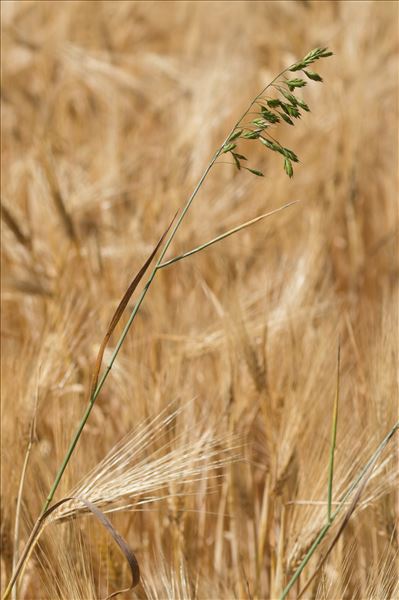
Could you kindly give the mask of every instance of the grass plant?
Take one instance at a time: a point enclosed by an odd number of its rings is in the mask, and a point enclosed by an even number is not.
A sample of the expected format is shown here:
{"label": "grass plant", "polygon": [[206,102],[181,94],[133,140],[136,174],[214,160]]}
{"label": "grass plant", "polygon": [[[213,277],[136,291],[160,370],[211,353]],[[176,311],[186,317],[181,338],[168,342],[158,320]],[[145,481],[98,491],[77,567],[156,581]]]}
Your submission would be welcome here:
{"label": "grass plant", "polygon": [[[157,3],[157,22],[145,3],[102,3],[95,15],[89,2],[65,3],[57,13],[47,2],[4,6],[3,32],[5,53],[2,211],[3,236],[2,579],[3,598],[75,600],[129,594],[136,598],[374,598],[395,597],[397,546],[394,527],[396,471],[393,439],[398,430],[395,328],[397,324],[397,273],[392,260],[395,243],[395,155],[392,135],[397,94],[392,36],[395,8],[387,3],[362,3],[353,20],[349,3],[290,4],[258,3],[214,4],[214,17],[225,22],[223,30],[212,25],[205,5],[177,3],[172,11]],[[298,60],[275,40],[264,40],[262,26],[267,22],[292,33],[290,46],[300,55],[305,45],[329,39],[337,55],[319,46]],[[238,55],[234,49],[243,18],[252,33]],[[350,36],[330,27],[340,19],[351,24]],[[259,82],[272,79],[271,68],[280,74],[255,96]],[[182,51],[167,45],[171,27]],[[353,61],[349,37],[359,50],[359,62]],[[379,105],[379,120],[364,121]],[[186,56],[185,79],[177,65]],[[340,338],[337,365],[332,347]],[[362,42],[378,47],[374,57]]]}
{"label": "grass plant", "polygon": [[[227,153],[232,155],[238,170],[242,170],[241,160],[247,160],[245,156],[235,152],[238,140],[242,137],[251,140],[259,140],[268,149],[281,154],[284,158],[284,169],[289,177],[293,176],[292,161],[298,162],[298,157],[290,150],[284,147],[271,136],[268,129],[280,122],[280,116],[292,125],[294,124],[287,115],[297,118],[301,117],[300,108],[309,112],[309,107],[294,95],[295,88],[306,86],[305,80],[297,78],[291,79],[287,76],[292,72],[302,71],[309,77],[306,67],[318,60],[333,55],[327,48],[316,48],[308,53],[302,60],[291,65],[276,76],[251,102],[212,157],[194,190],[178,215],[175,224],[171,223],[138,273],[133,279],[117,308],[111,321],[98,353],[90,390],[88,405],[58,470],[55,479],[23,552],[15,567],[14,572],[4,594],[4,600],[8,597],[48,515],[48,510],[96,401],[111,370],[118,354],[151,285],[159,269],[190,256],[262,219],[274,212],[255,218],[228,231],[199,247],[187,252],[164,263],[164,258],[179,228],[210,171],[220,156]],[[161,246],[160,254],[152,271],[138,298],[119,338],[108,364],[100,378],[101,366],[105,349],[131,297]],[[245,119],[255,105],[260,107],[258,118],[252,120],[250,124],[243,127]],[[276,89],[281,97],[272,99],[266,94],[270,88]],[[247,167],[242,168],[258,176],[264,176],[259,170]],[[321,77],[314,73],[310,79],[322,81]],[[133,581],[135,585],[140,581],[133,574]],[[289,89],[290,93],[285,90],[284,85]],[[282,114],[277,108],[284,109]],[[61,198],[58,192],[55,197]],[[72,231],[72,227],[68,227],[68,231]]]}

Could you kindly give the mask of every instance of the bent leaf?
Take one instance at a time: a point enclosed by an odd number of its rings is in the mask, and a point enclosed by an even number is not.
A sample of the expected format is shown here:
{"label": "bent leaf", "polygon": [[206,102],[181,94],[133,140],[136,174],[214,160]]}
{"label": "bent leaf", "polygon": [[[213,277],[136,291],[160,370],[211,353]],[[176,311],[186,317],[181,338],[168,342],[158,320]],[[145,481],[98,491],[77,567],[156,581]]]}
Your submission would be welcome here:
{"label": "bent leaf", "polygon": [[103,358],[105,350],[110,338],[122,315],[134,291],[144,275],[160,246],[171,227],[176,215],[175,215],[167,228],[162,235],[155,247],[146,261],[132,281],[119,304],[112,318],[101,344],[98,352],[90,389],[90,398],[92,398],[96,388]]}

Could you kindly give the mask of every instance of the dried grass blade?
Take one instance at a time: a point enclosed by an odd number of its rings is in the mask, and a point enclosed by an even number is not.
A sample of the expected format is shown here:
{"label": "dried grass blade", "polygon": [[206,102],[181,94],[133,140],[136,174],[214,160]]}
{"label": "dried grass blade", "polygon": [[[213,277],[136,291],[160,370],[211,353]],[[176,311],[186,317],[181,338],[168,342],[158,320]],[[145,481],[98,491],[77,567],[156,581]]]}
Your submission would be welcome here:
{"label": "dried grass blade", "polygon": [[112,537],[124,555],[129,565],[132,577],[132,582],[130,587],[114,592],[107,596],[106,600],[113,598],[122,593],[130,591],[140,583],[140,570],[137,559],[125,540],[116,530],[108,518],[95,505],[81,497],[76,498],[85,505],[101,523]]}
{"label": "dried grass blade", "polygon": [[[46,523],[47,518],[64,503],[73,500],[81,502],[101,523],[110,534],[124,555],[129,565],[132,577],[132,582],[129,588],[119,590],[106,597],[106,600],[113,598],[122,593],[130,591],[140,583],[140,570],[137,559],[125,540],[116,530],[107,517],[93,504],[89,501],[79,496],[69,496],[58,501],[44,513],[39,518],[31,535],[25,550],[24,558],[25,567],[28,559],[37,543]],[[14,583],[19,570],[18,570],[4,593],[3,600],[7,598]]]}
{"label": "dried grass blade", "polygon": [[92,397],[97,385],[102,362],[105,349],[113,332],[119,321],[133,293],[147,270],[155,255],[172,225],[175,219],[176,215],[175,215],[167,228],[164,232],[148,258],[147,259],[130,284],[119,304],[112,318],[101,344],[98,352],[90,389],[90,398]]}

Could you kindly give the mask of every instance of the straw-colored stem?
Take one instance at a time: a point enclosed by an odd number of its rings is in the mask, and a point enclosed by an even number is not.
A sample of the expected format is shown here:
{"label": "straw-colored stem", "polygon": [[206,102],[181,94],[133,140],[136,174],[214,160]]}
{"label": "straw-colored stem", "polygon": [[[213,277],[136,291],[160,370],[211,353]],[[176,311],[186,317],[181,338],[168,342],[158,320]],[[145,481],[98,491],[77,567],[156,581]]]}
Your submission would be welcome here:
{"label": "straw-colored stem", "polygon": [[20,556],[12,576],[3,595],[2,600],[6,600],[9,596],[15,584],[25,562],[29,556],[35,544],[38,535],[43,525],[43,520],[40,516],[35,523],[27,541],[23,551]]}
{"label": "straw-colored stem", "polygon": [[[19,545],[20,523],[22,500],[23,491],[27,469],[28,464],[33,443],[33,438],[30,433],[30,436],[26,452],[22,469],[18,492],[16,507],[15,519],[14,534],[13,552],[12,563],[12,567],[13,573],[16,569],[16,566],[18,562],[18,549]],[[16,600],[17,596],[17,585],[14,586],[12,596],[12,600]]]}
{"label": "straw-colored stem", "polygon": [[[31,452],[36,436],[36,420],[38,401],[38,389],[36,388],[35,398],[32,416],[29,431],[29,438],[22,469],[18,491],[16,507],[13,548],[12,567],[12,571],[15,572],[19,557],[19,539],[21,514],[22,500],[26,474]],[[16,600],[17,596],[17,585],[14,586],[12,596],[12,600]]]}

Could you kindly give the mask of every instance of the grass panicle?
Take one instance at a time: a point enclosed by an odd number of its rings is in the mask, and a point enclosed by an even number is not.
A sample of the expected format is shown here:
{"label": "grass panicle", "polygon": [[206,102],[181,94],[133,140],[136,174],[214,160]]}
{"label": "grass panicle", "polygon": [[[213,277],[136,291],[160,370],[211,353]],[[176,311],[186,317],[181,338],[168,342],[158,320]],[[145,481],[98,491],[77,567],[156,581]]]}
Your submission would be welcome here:
{"label": "grass panicle", "polygon": [[[291,70],[298,70],[298,65],[306,66],[321,58],[332,56],[333,52],[317,48],[301,61],[281,72],[278,77],[257,96],[243,116],[238,122],[222,147],[221,154],[230,153],[238,170],[244,169],[258,176],[263,176],[262,171],[241,165],[241,160],[248,160],[245,156],[236,152],[240,138],[247,140],[259,140],[267,149],[284,155],[284,170],[290,179],[294,175],[292,162],[298,162],[299,160],[295,153],[277,142],[269,133],[282,120],[291,125],[295,125],[291,118],[297,119],[301,117],[301,109],[306,112],[310,111],[308,105],[294,95],[296,90],[302,88],[306,85],[306,81],[298,78],[288,80],[287,75]],[[252,112],[252,108],[257,108],[258,117],[251,120],[250,125],[244,122],[245,117]],[[307,77],[314,81],[323,82],[322,78],[316,73],[309,71],[305,72]],[[280,97],[274,99],[265,93],[272,87]],[[285,90],[284,85],[289,89]]]}

